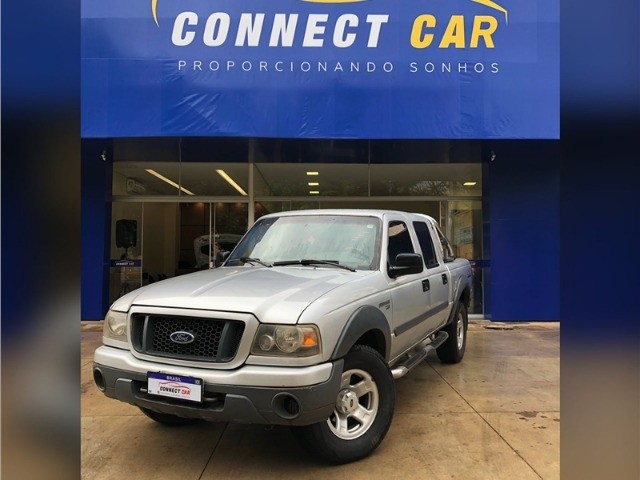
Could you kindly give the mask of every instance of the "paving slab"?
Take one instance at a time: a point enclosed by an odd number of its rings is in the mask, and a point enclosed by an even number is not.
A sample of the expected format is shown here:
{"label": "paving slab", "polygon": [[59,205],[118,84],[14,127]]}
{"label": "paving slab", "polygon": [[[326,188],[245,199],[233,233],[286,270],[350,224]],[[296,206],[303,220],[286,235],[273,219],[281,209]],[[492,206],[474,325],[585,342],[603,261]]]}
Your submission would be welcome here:
{"label": "paving slab", "polygon": [[326,465],[316,460],[296,443],[294,436],[285,428],[267,429],[255,426],[229,425],[201,480],[258,478],[267,480],[288,478],[330,480],[337,478],[347,478],[356,480],[426,478],[433,479],[503,479],[507,480],[540,478],[530,466],[504,442],[502,438],[476,413],[442,413],[438,414],[399,414],[395,416],[389,433],[379,449],[370,457],[355,463],[339,466]]}
{"label": "paving slab", "polygon": [[93,379],[93,361],[81,366],[81,417],[89,416],[93,417],[98,416],[142,416],[144,415],[137,407],[105,396],[97,387]]}
{"label": "paving slab", "polygon": [[315,459],[298,444],[288,428],[251,425],[203,423],[176,428],[162,426],[145,417],[137,408],[105,397],[93,384],[92,373],[93,351],[101,344],[101,332],[96,324],[82,329],[81,387],[82,423],[82,474],[85,479],[137,478],[170,479],[232,479],[274,478],[331,479],[346,476],[357,479],[500,479],[559,478],[559,333],[557,325],[520,326],[511,330],[490,330],[471,324],[465,361],[455,365],[443,365],[434,354],[396,383],[397,397],[396,413],[389,434],[377,451],[366,460],[343,466],[328,466]]}
{"label": "paving slab", "polygon": [[98,331],[81,331],[81,360],[93,360],[94,353],[97,348],[102,345],[102,330]]}
{"label": "paving slab", "polygon": [[560,416],[559,412],[522,411],[514,413],[482,413],[481,415],[519,455],[531,465],[542,478],[550,480],[560,478]]}
{"label": "paving slab", "polygon": [[224,430],[225,424],[201,422],[193,425],[178,427],[168,427],[157,423],[143,416],[96,416],[81,418],[81,460],[82,478],[86,480],[120,480],[124,479],[149,480],[167,479],[194,480],[199,479],[209,460]]}
{"label": "paving slab", "polygon": [[471,406],[426,362],[422,362],[408,374],[396,381],[396,413],[439,413],[462,412],[473,412]]}

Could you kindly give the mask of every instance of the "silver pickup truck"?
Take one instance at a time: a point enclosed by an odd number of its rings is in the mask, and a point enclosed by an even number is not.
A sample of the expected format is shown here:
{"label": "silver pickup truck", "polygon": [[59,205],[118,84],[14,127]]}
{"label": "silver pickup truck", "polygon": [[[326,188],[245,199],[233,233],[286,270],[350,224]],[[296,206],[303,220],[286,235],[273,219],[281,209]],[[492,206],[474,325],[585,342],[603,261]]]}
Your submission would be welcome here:
{"label": "silver pickup truck", "polygon": [[184,424],[198,419],[267,424],[290,425],[303,444],[330,463],[347,463],[367,456],[381,443],[391,425],[395,400],[395,382],[434,350],[442,362],[453,363],[461,361],[466,347],[467,313],[471,291],[471,269],[468,260],[454,258],[451,246],[430,216],[392,211],[364,210],[317,210],[271,214],[258,219],[219,269],[207,270],[158,282],[127,294],[113,304],[104,321],[103,345],[95,351],[94,380],[100,390],[110,397],[138,406],[150,419],[166,424]]}

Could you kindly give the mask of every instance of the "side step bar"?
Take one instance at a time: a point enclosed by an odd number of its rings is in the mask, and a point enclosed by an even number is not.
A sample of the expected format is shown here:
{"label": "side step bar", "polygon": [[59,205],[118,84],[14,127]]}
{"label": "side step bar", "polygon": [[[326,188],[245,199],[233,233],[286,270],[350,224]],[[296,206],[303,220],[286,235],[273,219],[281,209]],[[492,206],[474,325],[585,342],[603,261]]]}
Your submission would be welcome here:
{"label": "side step bar", "polygon": [[410,354],[409,357],[400,364],[394,367],[391,371],[394,379],[400,378],[407,374],[412,369],[425,359],[428,354],[433,351],[445,342],[449,335],[443,331],[439,331],[436,335],[432,342],[419,349]]}

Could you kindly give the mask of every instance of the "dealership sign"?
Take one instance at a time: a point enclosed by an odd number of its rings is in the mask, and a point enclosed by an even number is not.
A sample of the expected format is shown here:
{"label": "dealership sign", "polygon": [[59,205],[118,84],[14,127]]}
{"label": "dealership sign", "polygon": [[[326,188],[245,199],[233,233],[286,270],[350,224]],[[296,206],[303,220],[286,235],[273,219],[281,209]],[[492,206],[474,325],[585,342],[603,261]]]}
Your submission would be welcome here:
{"label": "dealership sign", "polygon": [[230,136],[332,138],[559,138],[559,3],[548,0],[517,2],[510,0],[105,0],[82,0],[82,131],[84,137],[159,136]]}

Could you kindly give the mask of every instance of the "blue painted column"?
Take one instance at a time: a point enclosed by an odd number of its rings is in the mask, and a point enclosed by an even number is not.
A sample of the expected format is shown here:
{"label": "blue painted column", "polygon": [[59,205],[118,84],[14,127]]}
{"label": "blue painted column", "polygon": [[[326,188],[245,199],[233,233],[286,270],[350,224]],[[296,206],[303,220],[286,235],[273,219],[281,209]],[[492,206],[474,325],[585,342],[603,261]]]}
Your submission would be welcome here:
{"label": "blue painted column", "polygon": [[487,317],[494,321],[558,321],[560,317],[560,149],[558,141],[523,141],[487,141],[486,149],[489,153],[483,176],[487,208],[484,214],[485,247],[490,266],[485,275]]}
{"label": "blue painted column", "polygon": [[111,205],[110,200],[112,176],[113,141],[108,139],[86,139],[82,141],[81,156],[81,257],[82,261],[81,276],[81,320],[102,320],[109,306],[109,262]]}

